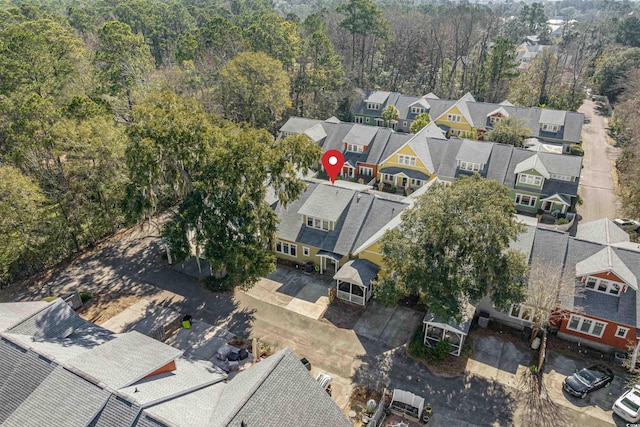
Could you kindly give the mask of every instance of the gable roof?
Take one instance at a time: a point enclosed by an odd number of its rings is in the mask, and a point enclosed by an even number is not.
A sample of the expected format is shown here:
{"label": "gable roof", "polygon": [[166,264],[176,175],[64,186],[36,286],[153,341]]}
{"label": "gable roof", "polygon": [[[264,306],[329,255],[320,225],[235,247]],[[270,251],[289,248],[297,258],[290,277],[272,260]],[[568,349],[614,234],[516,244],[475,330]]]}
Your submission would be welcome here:
{"label": "gable roof", "polygon": [[543,109],[542,108],[539,121],[542,124],[547,124],[551,125],[564,126],[566,118],[566,111]]}
{"label": "gable roof", "polygon": [[538,154],[534,154],[523,161],[517,164],[514,170],[514,173],[517,174],[531,170],[535,170],[541,174],[545,178],[549,180],[550,176],[549,172],[539,157]]}
{"label": "gable roof", "polygon": [[629,235],[609,219],[607,218],[597,220],[581,224],[576,233],[576,238],[582,240],[603,244],[614,244],[618,243],[629,242]]}
{"label": "gable roof", "polygon": [[72,334],[74,330],[85,324],[85,321],[76,315],[75,311],[66,303],[62,299],[58,298],[47,305],[44,309],[13,327],[9,331],[14,334],[29,335],[38,338],[64,338]]}
{"label": "gable roof", "polygon": [[[232,409],[226,417],[217,418],[212,425],[240,427],[242,422],[249,426],[280,427],[285,419],[288,425],[302,426],[309,425],[340,427],[349,427],[353,425],[333,402],[331,398],[313,378],[289,349],[284,349],[252,368],[253,370],[262,364],[260,375],[253,375],[250,382],[240,376],[247,376],[248,372],[242,372],[233,380],[240,380],[242,390],[227,388],[217,406],[223,406],[227,401]],[[280,390],[288,390],[288,393],[281,393]]]}
{"label": "gable roof", "polygon": [[638,289],[636,277],[614,251],[612,247],[607,246],[588,258],[581,261],[576,264],[576,277],[581,277],[609,271],[613,272],[627,284],[637,291]]}
{"label": "gable roof", "polygon": [[[297,213],[301,215],[305,215],[336,222],[343,213],[353,198],[354,191],[343,188],[334,186],[318,185],[306,199],[304,203],[300,208]],[[330,199],[332,203],[327,203]]]}
{"label": "gable roof", "polygon": [[41,311],[49,305],[49,303],[44,301],[35,301],[33,302],[5,303],[2,310],[0,310],[0,332],[10,329],[30,317]]}
{"label": "gable roof", "polygon": [[387,100],[391,92],[381,91],[375,91],[371,93],[370,93],[366,99],[365,98],[365,102],[371,103],[384,104]]}
{"label": "gable roof", "polygon": [[133,331],[128,333],[119,335],[116,339],[107,342],[85,353],[71,359],[67,362],[72,366],[115,389],[123,388],[132,384],[169,363],[181,355],[182,351],[164,344],[154,339],[140,333]]}

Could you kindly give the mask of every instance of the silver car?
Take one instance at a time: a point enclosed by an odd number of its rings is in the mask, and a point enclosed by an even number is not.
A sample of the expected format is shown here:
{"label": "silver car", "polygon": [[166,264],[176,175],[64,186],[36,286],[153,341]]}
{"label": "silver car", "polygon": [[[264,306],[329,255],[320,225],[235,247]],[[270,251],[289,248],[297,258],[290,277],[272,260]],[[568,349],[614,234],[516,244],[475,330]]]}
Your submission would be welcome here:
{"label": "silver car", "polygon": [[620,219],[615,219],[613,222],[618,226],[624,230],[627,231],[634,231],[639,232],[640,230],[640,222],[634,220],[622,218]]}
{"label": "silver car", "polygon": [[621,396],[617,399],[612,408],[614,412],[626,421],[633,423],[640,421],[640,385],[635,385],[634,387],[628,390]]}

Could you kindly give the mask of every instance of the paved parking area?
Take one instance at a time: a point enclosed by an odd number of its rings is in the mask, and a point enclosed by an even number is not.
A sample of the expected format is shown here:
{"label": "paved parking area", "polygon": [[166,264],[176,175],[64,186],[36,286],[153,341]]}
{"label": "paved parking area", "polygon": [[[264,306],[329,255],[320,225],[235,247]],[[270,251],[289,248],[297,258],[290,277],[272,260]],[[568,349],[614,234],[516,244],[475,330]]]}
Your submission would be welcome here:
{"label": "paved parking area", "polygon": [[393,307],[384,307],[373,300],[369,305],[356,324],[354,330],[357,335],[377,341],[383,342],[394,348],[401,346],[407,343],[415,330],[420,324],[423,318],[424,314],[408,308],[399,306]]}
{"label": "paved parking area", "polygon": [[267,277],[263,278],[250,289],[244,292],[249,296],[274,305],[280,306],[297,313],[316,320],[322,317],[329,304],[328,291],[335,284],[331,278],[314,274],[308,275],[296,270],[278,265],[276,270]]}

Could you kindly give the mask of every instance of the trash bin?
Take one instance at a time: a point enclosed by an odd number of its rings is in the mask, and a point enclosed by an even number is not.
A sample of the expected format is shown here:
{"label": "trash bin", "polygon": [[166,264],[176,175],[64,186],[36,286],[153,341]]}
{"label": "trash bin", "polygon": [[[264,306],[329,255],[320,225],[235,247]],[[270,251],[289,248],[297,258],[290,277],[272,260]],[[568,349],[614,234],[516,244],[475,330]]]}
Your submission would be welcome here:
{"label": "trash bin", "polygon": [[305,272],[310,273],[314,271],[314,262],[312,261],[306,261],[305,266]]}
{"label": "trash bin", "polygon": [[490,318],[490,314],[487,312],[480,312],[478,320],[478,326],[482,328],[487,328],[489,323]]}
{"label": "trash bin", "polygon": [[183,328],[188,329],[190,329],[192,325],[192,316],[190,315],[185,315],[184,317],[183,315],[182,324]]}
{"label": "trash bin", "polygon": [[525,326],[522,333],[522,337],[523,341],[527,341],[527,343],[530,339],[532,334],[532,328],[528,326]]}
{"label": "trash bin", "polygon": [[541,344],[541,338],[539,337],[535,337],[531,345],[531,348],[534,350],[538,350]]}
{"label": "trash bin", "polygon": [[305,366],[308,371],[311,371],[311,365],[307,358],[304,358],[300,359],[301,363]]}

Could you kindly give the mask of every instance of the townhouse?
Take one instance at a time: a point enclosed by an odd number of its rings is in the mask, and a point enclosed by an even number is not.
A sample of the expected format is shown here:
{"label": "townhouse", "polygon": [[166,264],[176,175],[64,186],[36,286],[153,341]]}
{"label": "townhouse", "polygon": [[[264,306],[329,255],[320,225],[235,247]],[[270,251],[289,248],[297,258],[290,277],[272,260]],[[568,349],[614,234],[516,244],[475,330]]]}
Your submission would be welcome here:
{"label": "townhouse", "polygon": [[[537,107],[517,107],[506,100],[498,104],[478,102],[469,92],[458,100],[443,100],[431,93],[421,97],[410,97],[395,92],[373,91],[365,91],[362,100],[355,103],[352,108],[355,123],[372,126],[389,126],[398,132],[409,132],[412,123],[420,113],[428,113],[433,121],[441,128],[447,137],[464,136],[468,133],[475,133],[480,141],[486,132],[490,131],[498,121],[505,117],[517,117],[531,132],[530,137],[546,142],[562,145],[563,152],[568,153],[571,145],[580,143],[581,131],[584,119],[583,113],[545,109]],[[381,117],[383,109],[390,105],[397,106],[401,118],[395,123],[387,124]]]}

